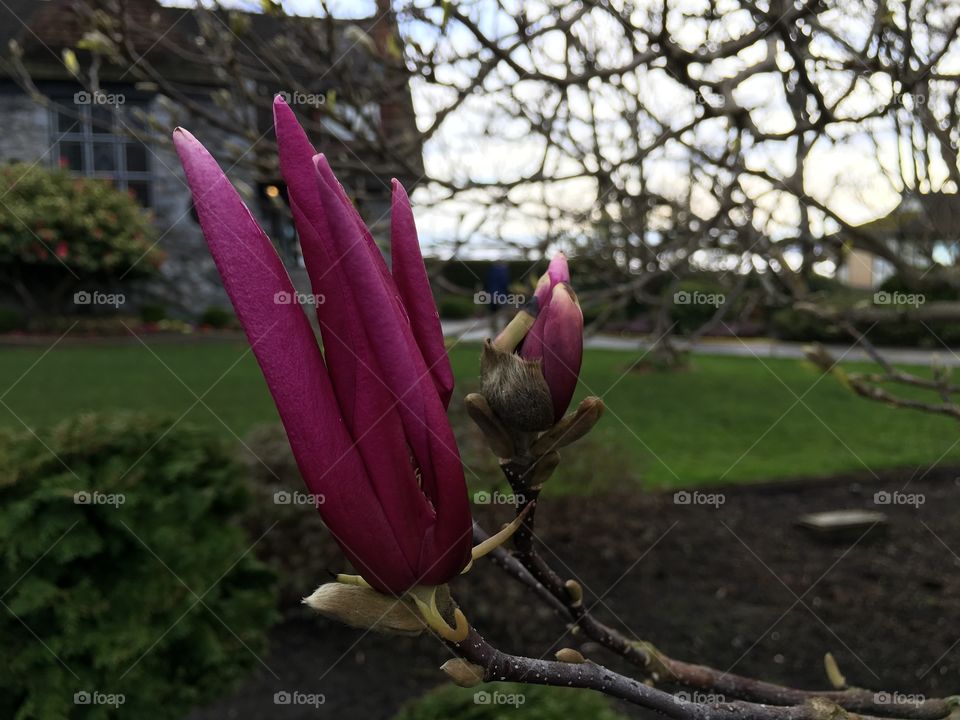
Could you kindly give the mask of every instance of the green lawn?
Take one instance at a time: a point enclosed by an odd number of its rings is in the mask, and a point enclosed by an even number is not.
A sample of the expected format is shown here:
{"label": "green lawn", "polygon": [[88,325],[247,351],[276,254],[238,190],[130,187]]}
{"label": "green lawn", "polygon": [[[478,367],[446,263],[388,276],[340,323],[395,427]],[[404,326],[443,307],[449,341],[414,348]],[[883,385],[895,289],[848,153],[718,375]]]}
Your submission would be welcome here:
{"label": "green lawn", "polygon": [[[587,351],[580,395],[601,394],[610,409],[587,443],[568,449],[572,467],[556,481],[566,491],[641,481],[645,486],[671,486],[760,480],[956,461],[960,456],[960,426],[948,419],[888,408],[853,396],[830,378],[821,379],[815,369],[800,361],[696,357],[691,371],[673,374],[624,373],[632,355],[613,351]],[[245,435],[254,425],[278,421],[255,362],[244,343],[180,345],[165,343],[108,347],[58,347],[45,355],[43,349],[0,348],[0,426],[43,428],[70,414],[93,409],[129,408],[164,412],[174,419],[213,426],[228,437]],[[476,388],[477,346],[457,346],[451,353],[461,392]],[[476,476],[489,472],[489,465],[476,463]]]}

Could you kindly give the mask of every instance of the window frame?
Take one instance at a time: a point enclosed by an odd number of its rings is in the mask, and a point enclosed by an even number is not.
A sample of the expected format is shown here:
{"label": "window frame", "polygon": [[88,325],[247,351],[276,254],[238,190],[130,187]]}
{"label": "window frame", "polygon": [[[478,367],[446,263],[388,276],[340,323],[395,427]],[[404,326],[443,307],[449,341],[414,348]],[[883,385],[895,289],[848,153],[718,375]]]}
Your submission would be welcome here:
{"label": "window frame", "polygon": [[[110,118],[110,128],[95,126],[93,116],[94,104],[78,105],[68,98],[55,100],[49,109],[49,120],[52,137],[51,149],[52,153],[51,161],[55,167],[60,167],[61,143],[75,143],[80,146],[83,169],[65,168],[78,176],[111,181],[118,190],[130,191],[130,183],[143,183],[145,187],[144,208],[153,208],[155,178],[149,145],[124,133],[116,113],[123,112],[123,108],[109,108]],[[110,145],[113,158],[114,170],[97,170],[94,163],[96,145]],[[128,147],[138,145],[144,149],[145,170],[127,170]],[[68,131],[60,131],[60,117],[70,118],[70,115],[61,111],[60,106],[73,107],[79,116]]]}

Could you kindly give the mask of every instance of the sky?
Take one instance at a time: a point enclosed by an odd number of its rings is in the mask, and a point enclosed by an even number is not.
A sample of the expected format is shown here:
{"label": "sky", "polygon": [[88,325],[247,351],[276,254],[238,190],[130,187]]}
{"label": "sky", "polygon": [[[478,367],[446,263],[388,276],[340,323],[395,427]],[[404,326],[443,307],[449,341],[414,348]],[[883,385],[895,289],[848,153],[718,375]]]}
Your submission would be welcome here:
{"label": "sky", "polygon": [[[898,165],[898,140],[891,131],[879,131],[871,143],[863,131],[841,129],[814,145],[804,176],[805,189],[853,225],[885,215],[898,204],[900,189],[886,178]],[[523,128],[503,118],[490,127],[491,112],[497,92],[474,97],[449,118],[424,150],[428,175],[459,180],[494,181],[520,177],[538,164],[544,147]],[[422,187],[414,195],[421,232],[428,244],[448,239],[466,228],[472,232],[472,253],[479,256],[500,252],[495,235],[533,244],[550,229],[542,217],[551,207],[588,211],[595,192],[592,180],[577,180],[541,188],[517,188],[510,196],[525,206],[503,216],[467,202],[448,202],[434,207],[435,196]],[[792,121],[778,74],[757,75],[735,89],[736,101],[750,109],[759,128],[775,132],[791,129]],[[688,120],[696,107],[695,97],[660,69],[639,74],[636,90],[661,121],[675,127]],[[742,186],[758,203],[774,237],[790,235],[800,212],[796,202],[770,190],[764,181],[746,179]],[[677,154],[664,150],[662,158],[653,163],[644,181],[666,195],[684,193],[689,167],[678,160]],[[679,0],[669,25],[673,39],[691,49],[711,40],[704,35],[705,23],[694,17],[701,0]],[[794,144],[782,142],[755,147],[748,155],[750,165],[783,176],[792,171]],[[877,80],[863,79],[842,106],[852,114],[859,114],[896,91]],[[742,51],[736,58],[701,68],[705,77],[725,78],[764,58],[769,48],[763,41]],[[416,111],[423,126],[449,97],[449,92],[415,79],[412,89]],[[602,117],[606,108],[607,155],[617,155],[617,136],[625,130],[612,98],[607,107],[602,100],[594,105]],[[365,17],[375,12],[375,0],[330,0],[327,5],[336,17]],[[562,38],[556,33],[546,35],[534,59],[522,58],[530,65],[549,69],[552,58],[563,57]],[[569,126],[572,136],[589,132],[577,116],[585,117],[590,101],[585,94],[571,93]],[[481,24],[489,34],[511,26],[512,19],[479,0]],[[702,126],[697,139],[700,146],[722,148],[727,140],[719,124]],[[600,36],[598,62],[610,65],[619,61],[605,37],[617,29],[600,26],[594,30]],[[439,42],[456,51],[472,42],[467,32],[452,26]],[[691,196],[695,213],[709,215],[714,200],[704,188],[695,188]],[[743,14],[734,12],[725,17],[721,31],[735,37],[749,25]],[[317,1],[283,0],[285,10],[296,15],[318,12]],[[858,25],[848,17],[831,18],[856,42]],[[425,44],[435,40],[410,24],[400,27],[404,34]],[[464,69],[449,66],[443,79],[455,83],[465,82]],[[514,91],[540,99],[540,88],[516,83]],[[570,171],[576,165],[568,158],[556,157],[555,171]],[[935,187],[946,178],[945,167],[932,168]],[[814,232],[831,231],[830,222],[822,224],[814,212]],[[229,5],[257,10],[261,3],[238,0]],[[955,51],[944,61],[954,69],[960,67],[960,57]],[[525,2],[528,12],[535,17],[539,0]],[[826,83],[828,97],[842,88]],[[820,51],[828,53],[836,49],[821,45]],[[790,61],[778,55],[779,67]]]}

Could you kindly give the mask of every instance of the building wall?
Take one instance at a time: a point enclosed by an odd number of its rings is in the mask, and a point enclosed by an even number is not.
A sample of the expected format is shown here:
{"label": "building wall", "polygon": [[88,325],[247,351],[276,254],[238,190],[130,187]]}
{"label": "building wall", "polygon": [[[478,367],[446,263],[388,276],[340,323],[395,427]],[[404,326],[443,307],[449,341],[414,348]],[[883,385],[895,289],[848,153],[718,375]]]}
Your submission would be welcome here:
{"label": "building wall", "polygon": [[[172,316],[194,319],[209,307],[230,308],[230,304],[191,208],[191,198],[180,163],[171,143],[150,144],[148,154],[152,179],[151,209],[158,235],[157,247],[165,256],[158,278],[133,282],[124,289],[128,296],[130,311],[145,303],[165,305]],[[54,137],[53,118],[48,110],[25,94],[7,88],[0,93],[0,162],[37,162],[52,167],[58,163],[51,146]],[[232,139],[222,131],[197,124],[192,130],[220,161],[223,167],[230,168],[232,154],[226,150]],[[257,186],[254,178],[241,164],[229,169],[230,177],[255,215],[260,211],[254,196]],[[172,125],[171,112],[155,99],[148,104],[147,112],[162,125]],[[288,267],[295,284],[303,293],[310,291],[305,271],[298,267]],[[233,145],[244,146],[234,138]]]}

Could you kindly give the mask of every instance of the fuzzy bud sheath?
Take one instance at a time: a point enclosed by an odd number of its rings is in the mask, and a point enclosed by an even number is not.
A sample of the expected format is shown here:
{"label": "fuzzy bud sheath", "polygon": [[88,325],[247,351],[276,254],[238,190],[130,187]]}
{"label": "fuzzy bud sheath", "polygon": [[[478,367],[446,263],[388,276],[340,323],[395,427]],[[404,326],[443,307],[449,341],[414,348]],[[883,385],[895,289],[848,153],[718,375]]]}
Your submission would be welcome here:
{"label": "fuzzy bud sheath", "polygon": [[410,636],[417,636],[426,629],[419,613],[414,609],[409,601],[379,593],[368,587],[333,582],[321,585],[308,597],[304,599],[304,603],[328,618],[357,628],[370,629],[386,634]]}

